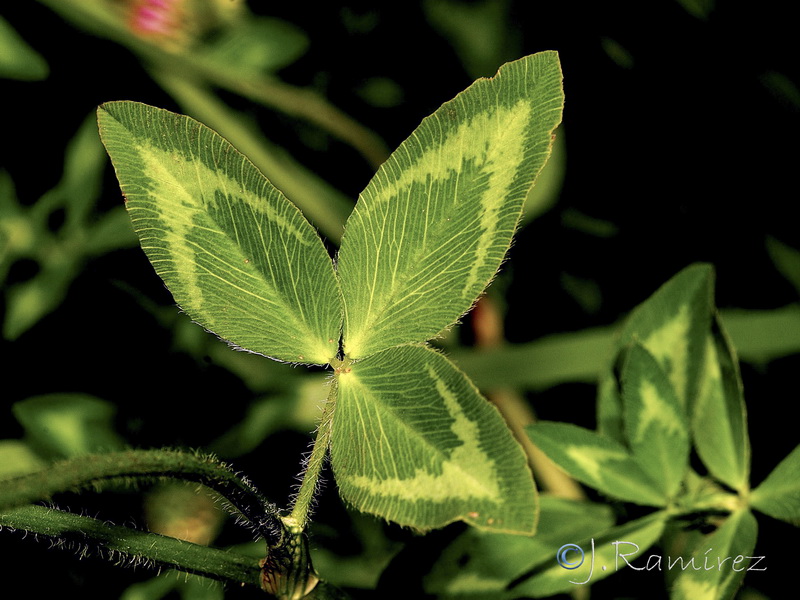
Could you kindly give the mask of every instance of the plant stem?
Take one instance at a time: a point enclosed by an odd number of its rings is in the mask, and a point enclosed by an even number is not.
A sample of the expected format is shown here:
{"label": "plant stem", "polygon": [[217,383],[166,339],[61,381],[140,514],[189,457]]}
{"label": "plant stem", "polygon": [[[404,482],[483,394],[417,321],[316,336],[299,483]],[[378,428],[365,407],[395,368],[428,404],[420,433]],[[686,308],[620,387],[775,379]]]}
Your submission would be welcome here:
{"label": "plant stem", "polygon": [[19,529],[52,539],[54,546],[83,553],[87,550],[97,549],[105,557],[115,560],[130,561],[131,565],[169,566],[183,571],[218,579],[259,586],[261,574],[257,559],[160,535],[107,524],[95,519],[40,506],[26,506],[5,511],[0,516],[0,528]]}
{"label": "plant stem", "polygon": [[[311,454],[308,459],[300,488],[296,496],[290,517],[301,531],[305,529],[314,495],[317,489],[320,474],[324,464],[330,442],[332,430],[332,420],[337,398],[338,386],[338,375],[334,375],[329,384],[329,391],[317,432]],[[337,367],[332,361],[332,366]]]}
{"label": "plant stem", "polygon": [[193,481],[204,485],[219,493],[248,521],[256,532],[266,538],[268,543],[273,543],[280,537],[283,527],[277,516],[278,510],[245,478],[234,472],[230,467],[211,457],[170,450],[133,450],[122,452],[82,456],[56,463],[44,470],[3,481],[0,491],[0,511],[48,499],[56,493],[91,488],[110,482],[129,479],[171,477]]}
{"label": "plant stem", "polygon": [[136,53],[173,73],[194,73],[212,85],[222,87],[261,104],[313,123],[353,147],[376,169],[387,158],[389,153],[383,141],[373,132],[350,117],[313,91],[296,87],[269,76],[246,79],[228,72],[222,67],[211,62],[193,48],[186,49],[179,53],[171,53],[134,35],[124,24],[124,20],[103,3],[92,0],[80,2],[65,2],[61,0],[39,0],[64,18],[99,35],[124,45]]}

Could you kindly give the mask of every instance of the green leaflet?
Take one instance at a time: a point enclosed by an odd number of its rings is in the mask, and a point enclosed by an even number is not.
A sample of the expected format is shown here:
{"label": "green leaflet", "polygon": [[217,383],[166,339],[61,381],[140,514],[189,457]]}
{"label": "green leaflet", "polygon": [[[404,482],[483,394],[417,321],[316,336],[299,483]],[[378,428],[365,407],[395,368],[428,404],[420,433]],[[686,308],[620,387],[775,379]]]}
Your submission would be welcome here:
{"label": "green leaflet", "polygon": [[699,455],[711,474],[734,489],[745,492],[749,485],[750,463],[750,444],[747,426],[747,419],[741,379],[734,350],[720,320],[717,320],[713,329],[707,336],[705,347],[704,368],[692,414],[692,427],[695,446]]}
{"label": "green leaflet", "polygon": [[239,78],[250,80],[260,77],[269,72],[274,72],[294,62],[304,54],[308,46],[308,39],[305,33],[288,22],[276,18],[258,17],[239,21],[221,31],[209,44],[201,46],[200,49],[208,60],[227,73],[234,73]]}
{"label": "green leaflet", "polygon": [[72,393],[57,393],[28,398],[14,404],[12,408],[14,415],[25,430],[27,440],[30,446],[42,455],[54,458],[72,457],[93,452],[120,450],[125,447],[124,442],[113,429],[114,405],[86,394]]}
{"label": "green leaflet", "polygon": [[[595,383],[600,375],[604,383],[608,375],[604,371],[616,351],[616,329],[613,325],[552,335],[521,344],[507,344],[494,348],[469,349],[457,348],[448,354],[482,390],[504,385],[531,390],[540,390],[564,382],[575,381]],[[720,316],[733,342],[740,360],[757,364],[765,364],[772,360],[800,352],[800,305],[792,304],[780,308],[764,310],[726,309],[720,310]],[[613,414],[619,407],[609,407]]]}
{"label": "green leaflet", "polygon": [[15,477],[39,470],[44,468],[44,461],[25,442],[18,440],[4,439],[0,441],[0,480]]}
{"label": "green leaflet", "polygon": [[800,305],[793,303],[776,309],[766,310],[729,309],[720,311],[720,316],[733,342],[740,360],[762,365],[780,357],[800,353]]}
{"label": "green leaflet", "polygon": [[45,59],[31,47],[18,35],[13,26],[0,15],[0,78],[8,78],[26,81],[33,81],[45,79],[49,73],[49,67]]}
{"label": "green leaflet", "polygon": [[596,403],[597,425],[597,432],[625,444],[623,404],[618,382],[612,370],[611,365],[607,365],[598,379],[598,387]]}
{"label": "green leaflet", "polygon": [[800,526],[800,445],[798,445],[767,477],[752,493],[750,498],[752,506],[762,512],[775,518]]}
{"label": "green leaflet", "polygon": [[648,506],[666,506],[667,497],[626,448],[613,439],[569,423],[546,422],[542,421],[526,427],[529,436],[535,445],[560,467],[574,478],[612,497]]}
{"label": "green leaflet", "polygon": [[[675,492],[686,466],[687,443],[682,414],[688,414],[697,452],[713,476],[741,492],[747,489],[749,474],[750,450],[745,407],[736,355],[720,318],[714,315],[713,298],[713,270],[710,265],[696,264],[681,271],[632,312],[617,343],[621,353],[644,360],[644,353],[656,358],[640,366],[659,380],[661,408],[674,416],[650,421],[661,433],[640,434],[638,438],[646,441],[637,448],[637,436],[630,431],[630,420],[636,417],[647,397],[641,393],[634,402],[630,394],[624,398],[624,412],[620,399],[615,393],[613,378],[609,370],[602,377],[598,402],[598,420],[603,432],[630,446],[640,463],[670,496]],[[620,424],[624,420],[626,425],[625,437],[621,435]],[[661,370],[667,376],[657,375]]]}
{"label": "green leaflet", "polygon": [[338,376],[338,399],[334,415],[331,448],[332,466],[343,498],[360,510],[379,515],[401,524],[423,530],[439,527],[461,519],[480,528],[519,533],[533,533],[536,523],[537,502],[534,485],[524,454],[496,409],[480,396],[470,381],[443,356],[423,346],[401,346],[383,351],[355,364]]}
{"label": "green leaflet", "polygon": [[678,491],[687,468],[690,445],[687,419],[668,378],[652,355],[640,345],[634,344],[628,351],[622,373],[622,393],[624,408],[625,435],[633,456],[637,462],[667,497],[673,497]]}
{"label": "green leaflet", "polygon": [[334,268],[319,237],[301,214],[250,162],[219,135],[190,118],[133,102],[105,103],[98,111],[101,136],[111,157],[127,201],[127,207],[145,252],[181,307],[197,322],[235,345],[280,360],[299,363],[326,364],[337,353],[342,309]]}
{"label": "green leaflet", "polygon": [[[678,273],[635,309],[627,319],[617,339],[608,341],[617,356],[623,356],[632,343],[639,345],[654,358],[669,381],[661,387],[669,385],[678,399],[682,413],[690,414],[701,378],[704,374],[705,339],[708,334],[713,308],[713,266],[695,263]],[[611,364],[596,370],[600,374],[597,401],[598,431],[624,444],[628,441],[623,431],[624,419],[623,401]]]}
{"label": "green leaflet", "polygon": [[[749,566],[755,569],[764,569],[766,565],[750,561],[756,541],[757,533],[757,523],[753,515],[748,510],[742,509],[734,513],[712,534],[703,539],[690,557],[665,557],[667,561],[673,561],[671,570],[681,571],[673,584],[670,596],[671,600],[727,600],[734,597]],[[661,567],[667,570],[669,562]]]}
{"label": "green leaflet", "polygon": [[424,342],[442,331],[467,312],[497,272],[512,239],[527,193],[550,153],[553,131],[560,121],[563,98],[559,61],[556,52],[544,52],[504,65],[494,78],[479,80],[427,118],[381,167],[361,196],[345,228],[338,262],[345,306],[344,346],[347,356],[358,359],[399,344]]}
{"label": "green leaflet", "polygon": [[767,250],[775,266],[800,295],[800,250],[794,248],[773,237],[767,237],[766,244]]}
{"label": "green leaflet", "polygon": [[694,397],[702,367],[702,362],[705,351],[705,341],[710,322],[713,305],[713,266],[705,264],[695,264],[684,269],[667,282],[649,298],[635,309],[627,321],[620,336],[618,347],[622,348],[633,340],[637,340],[656,358],[669,377],[682,405],[686,408]]}
{"label": "green leaflet", "polygon": [[485,348],[475,349],[455,348],[449,355],[456,364],[467,373],[480,389],[506,386],[527,389],[539,390],[567,381],[595,382],[598,375],[607,364],[613,347],[614,327],[603,327],[548,336],[523,344],[505,344],[495,348]]}

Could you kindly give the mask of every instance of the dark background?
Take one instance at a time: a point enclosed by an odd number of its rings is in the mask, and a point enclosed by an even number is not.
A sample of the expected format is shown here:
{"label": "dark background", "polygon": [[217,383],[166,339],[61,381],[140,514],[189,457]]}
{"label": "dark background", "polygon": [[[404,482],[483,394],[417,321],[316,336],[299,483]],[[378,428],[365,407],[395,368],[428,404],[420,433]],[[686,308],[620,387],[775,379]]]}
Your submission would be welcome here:
{"label": "dark background", "polygon": [[[649,2],[510,2],[508,35],[499,54],[506,60],[545,49],[559,50],[565,77],[566,106],[561,134],[566,138],[567,164],[564,186],[555,207],[521,231],[510,254],[506,328],[510,342],[525,342],[549,334],[614,323],[681,268],[697,260],[713,263],[717,273],[717,304],[724,308],[776,308],[797,300],[797,293],[774,267],[765,245],[768,235],[798,248],[797,176],[800,111],[796,87],[776,87],[776,73],[789,82],[800,82],[796,28],[789,2],[718,3],[704,19],[691,14],[677,1],[656,0]],[[174,350],[169,331],[160,327],[118,283],[122,281],[164,307],[173,303],[139,249],[119,250],[88,263],[60,308],[14,342],[0,341],[0,439],[23,435],[7,407],[36,394],[78,390],[111,401],[118,407],[118,428],[138,446],[201,447],[240,417],[250,397],[247,388],[227,371]],[[317,89],[339,108],[374,130],[394,149],[433,110],[467,86],[474,77],[452,45],[429,21],[421,3],[328,3],[250,2],[252,11],[285,19],[308,33],[309,52],[279,75],[288,82]],[[0,80],[1,125],[0,166],[13,176],[20,201],[30,204],[58,182],[66,143],[89,112],[106,100],[131,99],[177,110],[171,99],[150,79],[135,56],[121,46],[76,29],[36,2],[3,3],[0,13],[49,62],[51,75],[41,83]],[[753,482],[758,483],[799,440],[790,408],[797,400],[797,355],[758,368],[742,365],[753,446]],[[44,550],[9,536],[0,536],[0,570],[7,586],[16,583],[44,598],[43,577],[52,593],[82,590],[83,597],[115,598],[130,581],[147,576]],[[310,168],[355,199],[373,171],[352,149],[304,124],[230,96],[229,103],[254,116],[268,133]],[[282,502],[297,472],[297,458],[308,442],[301,434],[277,434],[241,465],[275,499]],[[797,530],[760,518],[761,537],[755,553],[767,555],[768,573],[756,573],[746,582],[774,598],[786,597],[793,570],[783,554]],[[594,388],[570,383],[530,396],[538,412],[547,418],[592,424]],[[402,102],[389,108],[372,106],[357,93],[366,79],[385,76],[400,85]],[[601,299],[589,310],[562,284],[564,274],[590,283]],[[611,226],[612,236],[599,236],[569,219],[577,213]],[[122,202],[110,171],[99,211]],[[597,597],[613,597],[626,587],[614,578],[597,588]],[[656,591],[633,591],[645,583],[630,576],[630,597],[656,598]],[[621,65],[606,51],[611,40],[628,53]],[[12,272],[10,283],[28,276],[23,265]],[[332,483],[321,503],[337,503]],[[320,517],[340,518],[335,507]]]}

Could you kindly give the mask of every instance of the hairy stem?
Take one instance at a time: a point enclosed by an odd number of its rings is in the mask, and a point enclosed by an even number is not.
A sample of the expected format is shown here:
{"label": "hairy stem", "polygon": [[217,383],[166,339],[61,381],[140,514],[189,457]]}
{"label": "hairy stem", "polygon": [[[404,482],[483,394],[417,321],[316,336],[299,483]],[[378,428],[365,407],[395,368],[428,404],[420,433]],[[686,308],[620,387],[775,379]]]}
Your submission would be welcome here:
{"label": "hairy stem", "polygon": [[[330,381],[328,394],[322,416],[319,425],[311,454],[307,462],[301,485],[296,497],[290,517],[297,525],[301,531],[305,529],[308,519],[310,509],[327,453],[330,441],[332,429],[332,420],[336,402],[338,389],[338,377],[334,376]],[[336,364],[332,364],[336,369]]]}
{"label": "hairy stem", "polygon": [[0,528],[19,529],[51,540],[54,547],[82,553],[96,551],[103,557],[120,562],[128,562],[132,565],[167,566],[183,571],[218,579],[259,586],[261,574],[257,559],[160,535],[107,524],[95,519],[41,506],[25,506],[0,512]]}
{"label": "hairy stem", "polygon": [[245,478],[233,471],[230,467],[211,457],[170,450],[132,450],[123,452],[82,456],[56,463],[44,470],[3,481],[0,491],[0,510],[14,508],[35,502],[49,499],[56,493],[97,487],[108,482],[131,479],[169,477],[192,481],[205,485],[221,495],[247,520],[258,534],[266,538],[268,543],[274,543],[280,536],[282,525],[277,516],[278,509],[272,504]]}

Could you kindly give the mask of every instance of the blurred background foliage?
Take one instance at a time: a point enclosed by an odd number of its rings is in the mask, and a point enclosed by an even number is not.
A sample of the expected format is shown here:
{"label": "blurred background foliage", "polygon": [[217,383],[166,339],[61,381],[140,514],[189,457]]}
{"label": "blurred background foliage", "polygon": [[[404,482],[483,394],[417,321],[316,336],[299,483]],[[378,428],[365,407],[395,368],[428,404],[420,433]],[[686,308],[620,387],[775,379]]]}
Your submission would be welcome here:
{"label": "blurred background foliage", "polygon": [[[324,373],[284,369],[260,357],[235,352],[181,315],[137,245],[95,129],[94,109],[105,100],[132,99],[189,114],[217,130],[250,157],[336,247],[345,219],[376,167],[428,114],[479,76],[491,76],[502,63],[535,51],[554,48],[562,55],[567,105],[552,159],[528,202],[525,221],[503,271],[478,309],[440,342],[495,401],[511,401],[518,426],[535,415],[593,427],[596,376],[607,360],[615,322],[691,261],[712,262],[717,272],[717,300],[741,357],[753,448],[753,481],[758,481],[797,444],[798,434],[787,408],[797,401],[796,374],[800,368],[800,237],[795,213],[800,107],[798,44],[787,2],[735,3],[710,0],[593,3],[508,0],[431,0],[397,3],[300,3],[228,0],[41,0],[0,6],[0,89],[3,142],[0,146],[0,374],[0,474],[22,473],[55,458],[126,446],[202,448],[231,461],[279,504],[287,504],[323,395]],[[313,537],[316,564],[324,576],[369,599],[371,588],[415,590],[427,568],[459,531],[458,525],[422,538],[345,510],[331,481],[320,497]],[[3,572],[38,598],[54,585],[85,598],[219,598],[221,590],[196,580],[125,570],[0,535]],[[58,500],[64,506],[221,545],[248,544],[247,536],[219,518],[213,503],[186,500],[185,487],[152,486],[142,497],[120,491]],[[747,578],[741,598],[781,597],[792,575],[780,529],[766,524],[755,552],[769,559],[769,577]],[[593,598],[612,598],[622,588],[633,597],[663,598],[663,582],[623,572],[594,587]],[[227,590],[226,597],[248,597],[248,590]]]}

